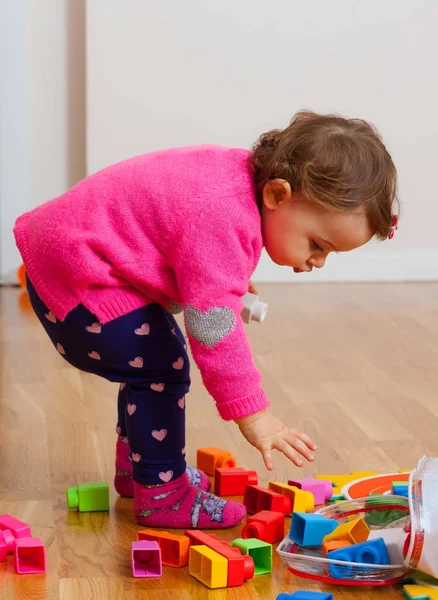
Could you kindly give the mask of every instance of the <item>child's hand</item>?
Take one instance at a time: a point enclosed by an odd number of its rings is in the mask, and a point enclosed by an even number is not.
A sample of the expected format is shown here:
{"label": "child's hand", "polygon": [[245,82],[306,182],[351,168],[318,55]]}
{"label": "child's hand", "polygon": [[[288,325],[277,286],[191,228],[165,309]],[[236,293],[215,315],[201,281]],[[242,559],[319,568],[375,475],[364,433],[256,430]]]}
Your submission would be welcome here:
{"label": "child's hand", "polygon": [[309,462],[314,460],[313,452],[317,447],[308,436],[304,433],[294,429],[290,429],[271,413],[267,409],[247,417],[235,420],[241,432],[250,444],[251,444],[261,452],[265,465],[268,470],[272,470],[272,463],[271,450],[274,448],[281,452],[297,466],[299,467],[303,466],[303,462],[299,455],[304,456]]}
{"label": "child's hand", "polygon": [[251,280],[249,282],[248,288],[248,292],[249,292],[258,296],[258,292],[255,286]]}

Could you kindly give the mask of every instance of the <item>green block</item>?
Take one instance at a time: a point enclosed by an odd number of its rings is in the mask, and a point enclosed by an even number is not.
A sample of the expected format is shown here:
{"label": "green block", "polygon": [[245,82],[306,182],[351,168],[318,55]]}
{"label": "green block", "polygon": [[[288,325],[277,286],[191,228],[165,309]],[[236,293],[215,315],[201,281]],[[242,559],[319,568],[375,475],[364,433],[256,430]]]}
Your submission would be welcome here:
{"label": "green block", "polygon": [[272,545],[270,544],[254,538],[248,539],[238,538],[232,542],[231,546],[239,549],[243,554],[251,556],[253,558],[255,567],[255,575],[260,575],[272,572]]}
{"label": "green block", "polygon": [[90,483],[80,484],[76,487],[68,488],[66,493],[67,497],[67,505],[69,509],[77,508],[80,512],[103,511],[109,511],[109,490],[107,482],[99,482],[97,483]]}

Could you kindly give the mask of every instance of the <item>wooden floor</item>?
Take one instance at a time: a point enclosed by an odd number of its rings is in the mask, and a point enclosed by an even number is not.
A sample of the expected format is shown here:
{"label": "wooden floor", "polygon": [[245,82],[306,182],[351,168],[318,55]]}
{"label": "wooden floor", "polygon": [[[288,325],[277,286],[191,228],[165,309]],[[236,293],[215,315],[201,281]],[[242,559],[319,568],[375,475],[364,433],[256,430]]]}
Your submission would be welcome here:
{"label": "wooden floor", "polygon": [[[30,523],[33,531],[46,545],[48,562],[46,576],[18,576],[11,561],[0,565],[0,599],[125,600],[211,598],[215,600],[274,599],[281,592],[321,589],[312,582],[292,576],[275,554],[273,574],[258,577],[240,588],[210,591],[189,575],[187,569],[165,568],[161,580],[133,579],[130,566],[130,544],[138,530],[131,515],[132,500],[120,499],[112,490],[110,513],[79,513],[65,510],[65,488],[83,482],[113,479],[117,386],[73,369],[56,353],[26,303],[26,295],[14,288],[0,290],[0,513],[7,512]],[[344,285],[293,285],[259,286],[260,297],[270,305],[266,322],[249,326],[248,332],[273,410],[279,417],[311,434],[319,446],[315,463],[304,468],[299,475],[372,469],[383,472],[412,468],[423,454],[438,455],[438,284]],[[213,403],[201,386],[199,373],[194,368],[192,392],[188,398],[188,457],[193,465],[196,447],[215,445],[231,450],[240,466],[258,470],[263,485],[269,478],[256,451],[241,437],[235,424],[219,420]],[[402,599],[401,587],[376,590],[320,587],[335,592],[335,599]],[[298,470],[277,454],[273,478],[283,480],[298,475]],[[222,533],[229,541],[239,536],[240,528]]]}

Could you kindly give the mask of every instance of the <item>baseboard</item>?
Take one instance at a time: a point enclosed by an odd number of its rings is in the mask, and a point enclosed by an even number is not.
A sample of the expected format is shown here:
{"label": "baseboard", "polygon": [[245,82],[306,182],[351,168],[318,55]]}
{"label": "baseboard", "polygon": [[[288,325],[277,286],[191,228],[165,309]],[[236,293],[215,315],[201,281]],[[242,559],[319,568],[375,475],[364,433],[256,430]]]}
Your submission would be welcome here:
{"label": "baseboard", "polygon": [[331,255],[323,269],[315,269],[310,273],[295,274],[291,268],[275,266],[264,251],[253,277],[254,282],[288,282],[293,283],[328,282],[391,282],[438,281],[438,251],[417,251],[405,252],[355,252],[336,255]]}

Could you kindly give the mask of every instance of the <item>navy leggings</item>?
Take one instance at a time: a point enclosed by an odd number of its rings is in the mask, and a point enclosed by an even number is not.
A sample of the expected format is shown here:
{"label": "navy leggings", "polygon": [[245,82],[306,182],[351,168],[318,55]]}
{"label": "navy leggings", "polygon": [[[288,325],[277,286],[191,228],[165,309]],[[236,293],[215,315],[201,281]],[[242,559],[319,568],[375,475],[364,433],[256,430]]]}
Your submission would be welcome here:
{"label": "navy leggings", "polygon": [[94,315],[81,304],[69,313],[63,322],[57,320],[41,300],[28,278],[27,287],[31,303],[36,314],[58,352],[71,364],[81,370],[101,376],[112,382],[119,382],[117,433],[128,437],[131,450],[134,481],[145,484],[158,484],[163,482],[157,474],[173,471],[173,479],[184,473],[186,468],[185,453],[185,395],[189,390],[190,383],[189,364],[184,337],[172,315],[157,304],[150,304],[102,325]]}

